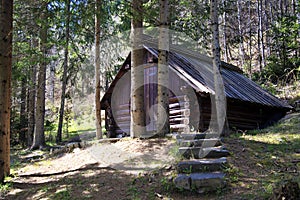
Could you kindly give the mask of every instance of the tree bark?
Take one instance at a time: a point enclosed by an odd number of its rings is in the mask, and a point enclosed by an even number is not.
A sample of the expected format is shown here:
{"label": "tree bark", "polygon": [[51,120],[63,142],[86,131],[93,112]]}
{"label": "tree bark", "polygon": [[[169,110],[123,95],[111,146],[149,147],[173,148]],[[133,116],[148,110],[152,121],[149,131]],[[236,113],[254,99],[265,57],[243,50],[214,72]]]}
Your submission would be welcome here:
{"label": "tree bark", "polygon": [[240,66],[243,67],[244,67],[245,55],[244,50],[244,46],[243,42],[244,43],[242,27],[242,23],[241,18],[242,11],[241,8],[242,10],[241,2],[242,4],[241,0],[238,0],[237,3],[238,19],[239,38],[239,45],[240,61]]}
{"label": "tree bark", "polygon": [[25,148],[27,142],[26,139],[27,117],[26,112],[26,108],[27,86],[27,78],[25,77],[23,77],[21,81],[22,86],[21,87],[21,92],[20,99],[21,97],[20,112],[20,120],[19,125],[20,123],[19,141],[24,149],[24,146]]}
{"label": "tree bark", "polygon": [[44,10],[41,17],[42,22],[42,26],[40,32],[40,50],[42,54],[42,58],[40,60],[38,74],[38,83],[36,104],[35,121],[34,134],[33,139],[33,143],[31,147],[31,150],[40,149],[45,147],[46,146],[45,141],[44,129],[45,107],[45,100],[46,78],[46,71],[47,63],[46,59],[47,55],[47,34],[48,30],[47,19],[47,3],[43,8]]}
{"label": "tree bark", "polygon": [[[37,70],[38,66],[36,65],[32,65],[29,69],[28,91],[28,106],[27,111],[28,117],[27,115],[28,121],[27,141],[27,145],[29,149],[32,145],[33,143],[33,139],[35,124],[35,116],[36,96],[36,90]],[[32,37],[30,41],[31,50],[35,52],[38,48],[38,38],[36,37]],[[31,12],[31,18],[34,18],[35,16],[33,12],[33,8],[35,7],[35,2],[36,1],[33,0],[29,1],[30,7],[32,7]],[[33,19],[31,22],[31,28],[36,31],[38,29],[37,25]],[[31,60],[33,64],[37,58],[36,55],[35,57],[31,57]]]}
{"label": "tree bark", "polygon": [[227,62],[228,62],[229,58],[228,57],[228,52],[227,39],[226,35],[227,29],[227,20],[226,5],[226,0],[222,0],[224,8],[223,17],[223,38],[224,54],[224,61]]}
{"label": "tree bark", "polygon": [[159,34],[158,49],[159,53],[158,58],[158,91],[157,96],[158,100],[157,119],[157,133],[161,138],[170,132],[169,115],[169,69],[168,65],[169,43],[169,4],[169,0],[159,0],[160,8],[160,22],[159,29],[160,33]]}
{"label": "tree bark", "polygon": [[95,17],[95,85],[95,95],[96,123],[96,138],[98,139],[102,139],[102,134],[101,115],[101,106],[100,101],[101,89],[100,70],[100,35],[101,31],[100,27],[101,23],[101,0],[96,0],[96,7],[95,12],[96,10]]}
{"label": "tree bark", "polygon": [[[36,65],[32,65],[30,69],[30,78],[28,92],[28,122],[27,141],[27,146],[30,148],[33,142],[33,138],[35,125],[35,114],[36,96],[36,83],[37,67]],[[32,42],[31,47],[32,45],[32,49],[36,49],[38,47],[38,43],[36,39],[33,39]]]}
{"label": "tree bark", "polygon": [[249,75],[251,79],[252,77],[252,17],[251,19],[252,15],[251,8],[252,10],[251,5],[251,1],[249,1],[248,15],[249,19],[248,23],[249,25]]}
{"label": "tree bark", "polygon": [[50,65],[49,81],[49,100],[51,101],[52,105],[54,105],[55,95],[54,97],[55,91],[55,67],[57,63],[57,61],[52,61]]}
{"label": "tree bark", "polygon": [[213,63],[214,85],[215,89],[214,102],[212,99],[212,120],[210,125],[210,129],[214,132],[216,132],[220,135],[222,134],[225,122],[226,114],[226,102],[224,88],[221,75],[220,72],[221,65],[220,54],[219,33],[218,12],[218,1],[216,0],[211,0],[211,19],[213,38],[212,43]]}
{"label": "tree bark", "polygon": [[257,41],[258,49],[258,53],[259,67],[261,73],[263,68],[261,49],[261,15],[260,0],[257,0],[257,8],[258,20],[257,31],[258,43]]}
{"label": "tree bark", "polygon": [[132,26],[132,31],[131,35],[132,39],[131,65],[131,114],[130,133],[131,137],[135,138],[139,137],[145,133],[145,124],[144,101],[144,66],[143,68],[144,56],[143,47],[141,43],[141,38],[143,33],[142,28],[143,24],[142,7],[142,1],[138,0],[132,0],[132,8],[133,14],[131,22]]}
{"label": "tree bark", "polygon": [[3,183],[5,176],[8,176],[10,172],[10,118],[11,100],[10,102],[11,94],[11,85],[12,63],[12,41],[13,19],[13,1],[2,0],[0,4],[0,51],[0,183]]}
{"label": "tree bark", "polygon": [[265,60],[265,49],[264,36],[263,32],[264,34],[263,18],[263,10],[264,10],[262,6],[263,6],[262,1],[263,0],[258,0],[259,6],[259,31],[260,39],[259,44],[260,42],[260,47],[261,47],[259,51],[260,51],[261,57],[262,68],[264,69],[265,65],[266,65]]}
{"label": "tree bark", "polygon": [[68,51],[69,46],[70,28],[70,0],[66,0],[66,11],[67,17],[66,21],[65,40],[66,40],[65,44],[64,57],[63,70],[62,85],[61,102],[59,114],[59,118],[58,129],[56,138],[56,142],[59,143],[62,141],[62,131],[64,115],[65,105],[66,90],[67,82],[68,65],[69,53],[69,49]]}

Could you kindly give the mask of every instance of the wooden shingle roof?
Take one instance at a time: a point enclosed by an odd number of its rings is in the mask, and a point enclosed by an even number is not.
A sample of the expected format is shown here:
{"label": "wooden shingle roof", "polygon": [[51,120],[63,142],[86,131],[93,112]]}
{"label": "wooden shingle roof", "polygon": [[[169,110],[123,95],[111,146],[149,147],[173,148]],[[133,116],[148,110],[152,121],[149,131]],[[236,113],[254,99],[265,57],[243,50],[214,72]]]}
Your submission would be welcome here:
{"label": "wooden shingle roof", "polygon": [[[170,48],[169,59],[169,64],[172,69],[179,74],[184,77],[186,81],[189,81],[189,84],[198,92],[202,92],[207,93],[214,94],[214,83],[212,67],[212,59],[210,58],[192,51],[186,51],[182,52],[178,49]],[[289,109],[291,106],[276,97],[267,91],[263,89],[257,84],[253,81],[243,75],[241,70],[235,66],[222,62],[221,73],[223,80],[225,91],[226,97],[243,101],[260,104],[268,106],[276,107],[280,107]],[[157,49],[145,45],[144,47],[152,54],[156,57],[158,57],[158,53]]]}
{"label": "wooden shingle roof", "polygon": [[[172,70],[198,92],[201,93],[214,94],[214,83],[212,67],[212,58],[194,51],[174,45],[170,45],[169,60],[169,65]],[[242,74],[242,70],[235,66],[224,62],[222,62],[221,70],[225,91],[226,97],[229,98],[247,102],[259,104],[267,106],[282,108],[287,109],[291,109],[292,107],[276,97]],[[120,70],[111,84],[101,101],[101,106],[103,110],[105,107],[105,100],[109,99],[117,82],[130,68],[131,59],[130,53],[127,57]],[[143,47],[154,56],[158,59],[157,42],[148,36],[142,37]]]}

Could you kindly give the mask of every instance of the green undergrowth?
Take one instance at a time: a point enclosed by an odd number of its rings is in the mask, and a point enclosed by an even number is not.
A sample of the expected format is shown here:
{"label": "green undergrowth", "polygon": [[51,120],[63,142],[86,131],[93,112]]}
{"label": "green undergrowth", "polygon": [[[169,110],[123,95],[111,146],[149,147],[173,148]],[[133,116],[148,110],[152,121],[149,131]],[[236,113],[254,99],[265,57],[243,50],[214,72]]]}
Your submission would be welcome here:
{"label": "green undergrowth", "polygon": [[243,191],[242,197],[245,199],[267,199],[271,197],[274,191],[281,186],[287,181],[292,181],[296,182],[300,185],[300,113],[294,113],[289,115],[273,126],[262,130],[255,130],[242,133],[237,133],[226,139],[229,144],[233,159],[228,170],[229,172],[233,171],[236,173],[229,173],[230,178],[229,179],[233,188],[239,188],[239,190]]}

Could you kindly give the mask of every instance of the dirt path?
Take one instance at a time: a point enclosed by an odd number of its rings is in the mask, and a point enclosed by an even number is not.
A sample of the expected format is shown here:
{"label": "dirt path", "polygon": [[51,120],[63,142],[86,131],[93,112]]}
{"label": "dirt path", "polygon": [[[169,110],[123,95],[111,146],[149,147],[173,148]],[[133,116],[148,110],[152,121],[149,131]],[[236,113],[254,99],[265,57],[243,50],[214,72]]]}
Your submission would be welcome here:
{"label": "dirt path", "polygon": [[100,167],[109,167],[117,170],[121,170],[127,173],[133,174],[137,174],[161,168],[167,165],[170,166],[174,161],[174,157],[170,153],[175,145],[174,140],[168,139],[150,139],[146,140],[134,139],[128,139],[126,138],[114,143],[103,143],[95,144],[85,149],[76,148],[70,153],[58,155],[59,156],[40,162],[27,165],[19,170],[17,174],[24,175],[42,173],[53,173],[61,171],[67,171],[81,168],[88,165],[96,164]]}
{"label": "dirt path", "polygon": [[[31,163],[20,168],[16,173],[18,176],[13,180],[14,188],[7,194],[6,199],[74,199],[75,196],[82,197],[78,199],[132,199],[136,196],[141,195],[140,189],[145,192],[145,199],[156,198],[154,193],[149,191],[156,190],[158,199],[162,190],[161,183],[161,179],[165,180],[170,171],[175,160],[174,156],[169,153],[174,151],[175,141],[171,139],[149,139],[145,140],[124,138],[114,143],[100,143],[84,149],[75,148],[73,152],[59,155],[49,159]],[[101,193],[105,195],[100,198],[96,196]],[[147,197],[146,193],[152,194],[152,197]],[[143,177],[143,179],[137,179],[137,177]],[[168,183],[164,183],[167,188]]]}

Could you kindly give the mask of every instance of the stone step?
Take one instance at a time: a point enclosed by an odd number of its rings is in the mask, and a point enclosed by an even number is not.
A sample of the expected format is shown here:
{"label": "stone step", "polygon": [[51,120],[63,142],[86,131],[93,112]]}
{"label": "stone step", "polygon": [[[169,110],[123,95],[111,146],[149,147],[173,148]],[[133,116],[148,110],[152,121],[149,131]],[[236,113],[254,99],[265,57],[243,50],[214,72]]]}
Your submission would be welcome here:
{"label": "stone step", "polygon": [[185,133],[176,135],[176,139],[190,140],[201,139],[207,139],[216,138],[220,138],[220,135],[219,134],[211,133],[205,133],[189,134],[183,134]]}
{"label": "stone step", "polygon": [[212,173],[193,173],[189,175],[183,174],[178,174],[178,176],[174,179],[174,183],[177,188],[181,189],[190,190],[194,190],[199,193],[209,192],[214,191],[225,186],[226,182],[225,181],[225,174],[220,172],[216,172]]}
{"label": "stone step", "polygon": [[229,154],[228,150],[227,150],[223,147],[204,147],[206,148],[198,147],[180,147],[179,150],[179,152],[183,157],[188,158],[193,158],[197,159],[206,158],[219,158],[228,156]]}
{"label": "stone step", "polygon": [[222,145],[221,140],[222,139],[215,138],[212,138],[208,139],[202,139],[188,140],[178,139],[177,142],[180,147],[211,147],[218,146]]}
{"label": "stone step", "polygon": [[186,173],[205,172],[220,171],[224,169],[227,162],[227,158],[225,157],[221,157],[223,158],[212,159],[208,159],[190,160],[182,161],[178,163],[177,168],[178,173]]}

